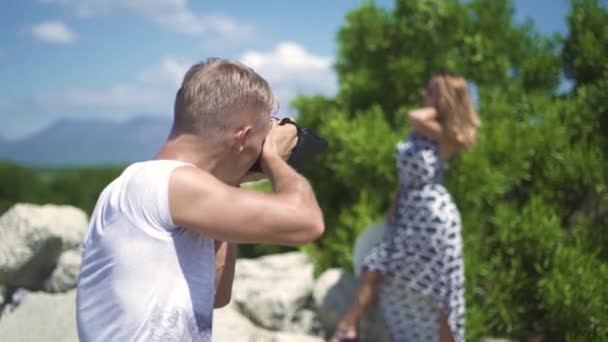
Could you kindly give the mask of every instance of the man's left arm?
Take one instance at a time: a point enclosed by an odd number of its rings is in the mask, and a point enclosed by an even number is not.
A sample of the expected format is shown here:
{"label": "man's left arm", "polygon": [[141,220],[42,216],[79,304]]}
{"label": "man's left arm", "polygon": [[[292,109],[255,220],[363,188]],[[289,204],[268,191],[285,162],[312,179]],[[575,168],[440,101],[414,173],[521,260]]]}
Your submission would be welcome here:
{"label": "man's left arm", "polygon": [[236,245],[231,243],[215,240],[216,262],[216,268],[215,285],[216,291],[214,308],[220,308],[229,304],[231,299],[232,286],[234,277],[236,256]]}

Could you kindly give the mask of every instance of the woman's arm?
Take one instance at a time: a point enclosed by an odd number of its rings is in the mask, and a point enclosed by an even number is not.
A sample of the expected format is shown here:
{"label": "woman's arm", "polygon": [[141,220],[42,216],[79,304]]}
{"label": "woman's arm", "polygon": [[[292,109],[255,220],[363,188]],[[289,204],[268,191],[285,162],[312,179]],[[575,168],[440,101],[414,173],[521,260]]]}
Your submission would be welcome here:
{"label": "woman's arm", "polygon": [[438,114],[434,107],[426,107],[419,109],[413,110],[409,112],[408,116],[410,123],[414,128],[417,132],[430,138],[437,142],[441,141],[443,139],[444,135],[443,129],[441,125],[438,120]]}

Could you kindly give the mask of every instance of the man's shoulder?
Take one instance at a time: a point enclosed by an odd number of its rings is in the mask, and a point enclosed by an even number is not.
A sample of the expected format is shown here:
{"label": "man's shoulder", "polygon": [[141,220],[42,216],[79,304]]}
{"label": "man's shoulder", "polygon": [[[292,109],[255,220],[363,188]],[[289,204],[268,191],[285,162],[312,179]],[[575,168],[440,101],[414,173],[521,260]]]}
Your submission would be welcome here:
{"label": "man's shoulder", "polygon": [[126,166],[120,174],[105,187],[100,196],[106,196],[112,193],[120,192],[124,192],[131,195],[142,192],[150,192],[157,186],[164,182],[168,182],[168,176],[173,169],[186,164],[178,161],[162,160],[148,160],[146,161],[140,161],[132,163]]}
{"label": "man's shoulder", "polygon": [[191,191],[198,192],[201,190],[214,188],[214,183],[221,183],[210,172],[196,167],[187,167],[188,165],[184,164],[182,168],[179,164],[173,169],[168,178],[170,187],[173,191],[190,193]]}
{"label": "man's shoulder", "polygon": [[120,175],[107,185],[100,195],[94,213],[103,208],[111,208],[112,215],[128,215],[132,221],[141,225],[158,227],[168,230],[174,229],[168,206],[169,196],[168,192],[170,180],[173,171],[189,164],[170,160],[150,160],[133,163],[127,166]]}
{"label": "man's shoulder", "polygon": [[122,177],[126,180],[143,181],[156,183],[164,178],[168,178],[172,173],[175,170],[182,167],[193,168],[193,165],[179,160],[162,160],[159,159],[155,160],[150,160],[137,162],[129,165],[123,172],[120,177]]}

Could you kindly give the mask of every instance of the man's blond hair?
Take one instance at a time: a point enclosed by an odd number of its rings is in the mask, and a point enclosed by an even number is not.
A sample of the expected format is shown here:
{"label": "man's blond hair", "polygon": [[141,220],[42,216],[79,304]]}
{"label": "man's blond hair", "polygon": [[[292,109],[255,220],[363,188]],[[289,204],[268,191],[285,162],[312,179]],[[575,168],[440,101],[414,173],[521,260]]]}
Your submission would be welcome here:
{"label": "man's blond hair", "polygon": [[174,121],[171,135],[174,136],[185,133],[195,134],[221,132],[239,123],[243,115],[254,115],[253,124],[258,124],[266,117],[278,109],[278,101],[267,81],[253,70],[239,62],[216,58],[212,58],[194,65],[188,70],[176,95],[174,109]]}

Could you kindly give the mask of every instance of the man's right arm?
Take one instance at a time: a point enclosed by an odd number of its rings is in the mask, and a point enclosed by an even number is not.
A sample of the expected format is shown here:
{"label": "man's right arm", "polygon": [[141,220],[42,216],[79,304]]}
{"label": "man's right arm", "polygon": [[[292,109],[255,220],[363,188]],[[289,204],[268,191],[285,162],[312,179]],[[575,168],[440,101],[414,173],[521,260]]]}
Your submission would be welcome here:
{"label": "man's right arm", "polygon": [[263,168],[273,184],[275,192],[270,194],[232,187],[221,182],[205,171],[191,167],[181,167],[175,170],[170,178],[169,191],[169,206],[174,224],[182,227],[196,230],[214,239],[236,243],[269,243],[285,245],[300,245],[316,239],[324,232],[323,216],[311,187],[307,180],[299,174],[277,155],[264,158]]}

